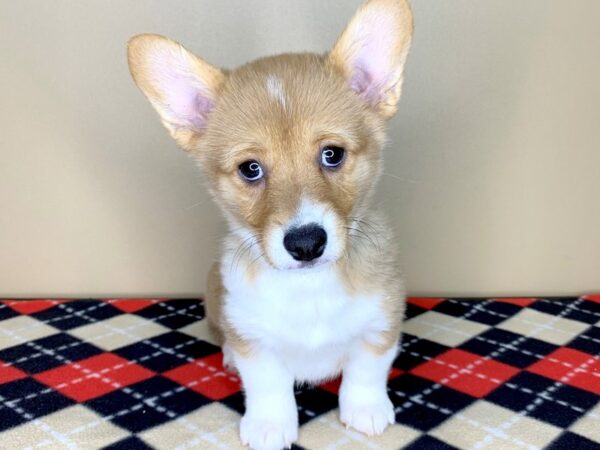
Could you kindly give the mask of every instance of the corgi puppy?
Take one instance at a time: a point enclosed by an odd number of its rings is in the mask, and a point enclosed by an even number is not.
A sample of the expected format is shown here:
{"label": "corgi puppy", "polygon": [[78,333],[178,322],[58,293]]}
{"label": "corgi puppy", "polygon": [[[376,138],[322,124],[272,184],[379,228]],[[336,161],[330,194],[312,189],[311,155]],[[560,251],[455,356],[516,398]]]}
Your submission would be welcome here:
{"label": "corgi puppy", "polygon": [[317,383],[343,374],[339,395],[340,419],[345,425],[368,435],[380,434],[396,417],[386,389],[387,375],[397,351],[405,305],[404,290],[395,262],[394,240],[382,216],[368,208],[381,169],[385,122],[396,112],[413,30],[411,8],[406,0],[369,0],[360,8],[328,54],[287,54],[263,58],[229,71],[216,68],[172,40],[156,35],[140,35],[129,40],[128,59],[132,76],[176,142],[196,160],[205,173],[212,196],[223,211],[229,225],[220,261],[209,275],[206,303],[208,319],[221,336],[225,361],[239,372],[245,393],[246,410],[240,425],[241,441],[256,450],[280,449],[291,445],[298,437],[298,415],[294,394],[294,383]]}

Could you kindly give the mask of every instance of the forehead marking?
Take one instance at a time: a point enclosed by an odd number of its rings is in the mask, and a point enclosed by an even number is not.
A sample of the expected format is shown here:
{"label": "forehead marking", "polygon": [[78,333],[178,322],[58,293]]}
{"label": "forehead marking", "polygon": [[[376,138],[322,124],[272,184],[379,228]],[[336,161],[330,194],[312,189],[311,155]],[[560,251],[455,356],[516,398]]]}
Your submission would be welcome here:
{"label": "forehead marking", "polygon": [[284,109],[286,106],[286,99],[282,81],[277,76],[273,75],[268,75],[266,83],[267,90],[272,99],[277,100]]}

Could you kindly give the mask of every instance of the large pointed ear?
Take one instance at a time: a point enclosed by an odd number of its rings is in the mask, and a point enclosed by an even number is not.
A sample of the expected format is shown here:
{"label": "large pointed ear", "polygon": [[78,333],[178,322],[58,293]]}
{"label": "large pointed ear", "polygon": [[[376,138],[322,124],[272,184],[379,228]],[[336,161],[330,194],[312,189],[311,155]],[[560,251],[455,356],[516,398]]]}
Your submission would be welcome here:
{"label": "large pointed ear", "polygon": [[329,54],[329,59],[332,64],[342,70],[349,83],[350,88],[355,91],[384,117],[391,117],[395,112],[401,92],[404,66],[409,51],[413,30],[412,12],[407,0],[368,0],[357,12]]}
{"label": "large pointed ear", "polygon": [[130,40],[128,46],[128,59],[130,71],[136,83],[157,111],[163,123],[177,143],[187,151],[191,150],[194,139],[205,129],[209,114],[215,107],[219,90],[225,78],[221,71],[191,53],[178,43],[162,36],[154,35],[139,35]]}

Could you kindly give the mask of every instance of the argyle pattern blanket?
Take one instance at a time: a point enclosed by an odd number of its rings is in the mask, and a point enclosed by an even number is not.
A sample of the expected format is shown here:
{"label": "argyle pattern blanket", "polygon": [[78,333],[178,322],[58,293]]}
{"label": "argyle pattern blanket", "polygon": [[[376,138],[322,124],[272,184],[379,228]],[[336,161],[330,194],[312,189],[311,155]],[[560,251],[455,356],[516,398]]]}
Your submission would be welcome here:
{"label": "argyle pattern blanket", "polygon": [[[338,421],[337,400],[338,380],[318,386],[298,388],[296,393],[301,425],[297,449],[514,449],[600,449],[600,295],[577,298],[447,299],[409,298],[401,350],[390,373],[389,394],[395,406],[396,423],[382,435],[371,439],[346,428]],[[192,449],[239,449],[238,424],[244,408],[239,378],[222,367],[222,355],[208,331],[201,300],[111,299],[66,301],[56,300],[0,301],[0,449]]]}

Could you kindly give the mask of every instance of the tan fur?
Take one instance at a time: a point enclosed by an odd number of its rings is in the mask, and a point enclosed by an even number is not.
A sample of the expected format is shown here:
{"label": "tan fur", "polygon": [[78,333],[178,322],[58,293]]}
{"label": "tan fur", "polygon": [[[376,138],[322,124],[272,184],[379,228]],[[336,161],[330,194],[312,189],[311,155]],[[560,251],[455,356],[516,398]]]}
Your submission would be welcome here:
{"label": "tan fur", "polygon": [[397,343],[400,335],[401,325],[405,310],[404,298],[405,294],[404,287],[396,259],[396,246],[391,232],[384,219],[377,214],[357,219],[361,222],[356,224],[361,231],[357,232],[350,231],[350,242],[346,258],[340,260],[337,265],[337,269],[344,279],[350,291],[358,293],[382,292],[383,296],[382,306],[388,318],[389,329],[381,335],[381,343],[377,345],[368,344],[367,347],[375,353],[382,354]]}
{"label": "tan fur", "polygon": [[[359,11],[328,55],[288,54],[260,59],[229,72],[217,69],[192,54],[176,43],[160,36],[142,35],[131,40],[129,46],[129,64],[135,81],[158,111],[164,124],[180,146],[198,160],[208,179],[211,192],[215,199],[234,220],[248,228],[257,236],[266,260],[270,262],[268,249],[264,247],[265,237],[277,226],[287,222],[296,210],[302,194],[330,206],[345,224],[337,232],[345,246],[344,256],[335,264],[349,291],[360,293],[384,293],[382,306],[389,319],[389,328],[381,338],[381,345],[370,347],[373,352],[382,353],[397,342],[404,310],[403,289],[396,266],[389,228],[378,217],[368,217],[367,207],[381,169],[381,151],[386,120],[394,114],[401,91],[403,66],[412,37],[412,14],[406,0],[370,0]],[[400,68],[385,88],[387,93],[377,105],[370,105],[348,88],[349,71],[356,45],[352,40],[353,30],[370,7],[383,8],[400,30],[389,58]],[[156,53],[183,54],[190,73],[198,79],[217,104],[204,129],[193,129],[173,121],[148,61],[152,61]],[[250,353],[251,347],[223,319],[221,311],[224,292],[218,267],[213,267],[209,279],[207,310],[210,321],[239,352]],[[327,172],[319,168],[319,151],[323,145],[334,145],[346,148],[347,158],[340,170]],[[264,181],[250,185],[239,177],[238,166],[249,159],[257,159],[268,173]],[[275,76],[285,98],[285,102],[275,99],[266,81]],[[239,262],[250,273],[257,268],[247,257]]]}
{"label": "tan fur", "polygon": [[214,263],[208,275],[207,286],[207,292],[205,296],[205,305],[207,317],[209,325],[219,344],[221,346],[226,342],[237,352],[242,355],[247,356],[251,355],[252,351],[250,343],[241,338],[238,334],[225,319],[222,313],[222,304],[225,293],[221,278],[219,263]]}

